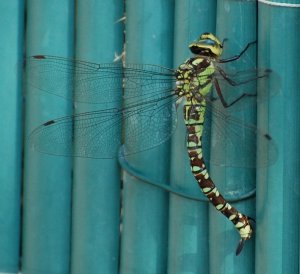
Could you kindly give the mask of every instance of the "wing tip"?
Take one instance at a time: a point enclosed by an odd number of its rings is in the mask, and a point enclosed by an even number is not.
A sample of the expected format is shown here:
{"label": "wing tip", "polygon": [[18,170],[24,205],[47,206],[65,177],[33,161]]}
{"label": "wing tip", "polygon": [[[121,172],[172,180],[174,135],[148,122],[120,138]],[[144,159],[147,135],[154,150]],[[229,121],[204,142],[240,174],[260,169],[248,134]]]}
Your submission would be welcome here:
{"label": "wing tip", "polygon": [[268,140],[272,140],[272,137],[268,134],[264,134],[264,137]]}
{"label": "wing tip", "polygon": [[46,56],[44,55],[36,55],[32,56],[34,59],[46,59]]}
{"label": "wing tip", "polygon": [[56,122],[54,120],[50,120],[46,122],[42,125],[44,126],[48,126],[53,124]]}

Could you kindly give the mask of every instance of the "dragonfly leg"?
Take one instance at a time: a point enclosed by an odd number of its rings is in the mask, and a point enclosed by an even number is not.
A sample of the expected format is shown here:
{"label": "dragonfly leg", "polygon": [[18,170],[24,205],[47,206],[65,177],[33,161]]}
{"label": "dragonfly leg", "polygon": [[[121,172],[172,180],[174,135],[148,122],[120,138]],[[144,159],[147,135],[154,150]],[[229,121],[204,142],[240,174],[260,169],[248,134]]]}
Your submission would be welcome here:
{"label": "dragonfly leg", "polygon": [[[257,79],[267,77],[269,70],[268,72],[267,70],[265,74],[250,78],[244,81],[242,81],[238,82],[230,78],[225,72],[225,71],[218,67],[217,69],[226,82],[227,82],[232,86],[237,86],[241,85],[257,80]],[[222,95],[222,94],[219,83],[218,82],[216,78],[215,81],[215,85],[219,98],[220,98],[222,103],[225,108],[229,107],[233,105],[240,100],[245,97],[253,97],[257,96],[257,93],[251,94],[245,93],[240,96],[230,103],[227,103]]]}
{"label": "dragonfly leg", "polygon": [[231,62],[237,60],[247,51],[249,47],[257,43],[257,41],[253,41],[253,42],[248,43],[244,49],[237,55],[224,59],[219,59],[218,62],[220,63],[224,63]]}
{"label": "dragonfly leg", "polygon": [[258,76],[252,77],[246,80],[238,82],[232,79],[227,75],[225,71],[218,67],[219,68],[217,68],[219,72],[224,79],[226,81],[232,86],[237,86],[245,84],[256,80],[262,78],[267,77],[269,72],[267,69],[265,72],[266,73]]}
{"label": "dragonfly leg", "polygon": [[224,47],[224,43],[229,40],[227,39],[229,38],[224,38],[222,42],[222,49]]}
{"label": "dragonfly leg", "polygon": [[249,94],[245,93],[240,96],[233,101],[229,103],[224,99],[220,86],[217,79],[214,79],[214,82],[215,86],[218,96],[221,101],[222,104],[224,108],[226,108],[230,107],[242,99],[242,98],[247,97],[252,97],[257,95],[255,94]]}

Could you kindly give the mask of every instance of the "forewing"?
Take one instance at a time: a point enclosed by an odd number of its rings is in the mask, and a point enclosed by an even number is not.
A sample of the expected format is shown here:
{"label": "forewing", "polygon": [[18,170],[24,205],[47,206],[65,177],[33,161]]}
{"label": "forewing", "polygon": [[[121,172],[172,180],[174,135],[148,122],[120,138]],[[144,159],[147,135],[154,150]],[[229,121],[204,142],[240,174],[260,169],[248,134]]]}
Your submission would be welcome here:
{"label": "forewing", "polygon": [[[26,78],[27,83],[32,86],[41,91],[50,93],[63,98],[77,102],[92,103],[109,103],[122,100],[122,88],[124,84],[127,86],[127,96],[130,97],[137,92],[144,94],[145,98],[149,98],[154,94],[166,87],[166,82],[175,81],[174,71],[163,67],[152,65],[139,65],[129,64],[124,68],[121,63],[101,64],[53,56],[41,55],[36,55],[25,59],[27,77]],[[73,89],[73,94],[69,91]]]}

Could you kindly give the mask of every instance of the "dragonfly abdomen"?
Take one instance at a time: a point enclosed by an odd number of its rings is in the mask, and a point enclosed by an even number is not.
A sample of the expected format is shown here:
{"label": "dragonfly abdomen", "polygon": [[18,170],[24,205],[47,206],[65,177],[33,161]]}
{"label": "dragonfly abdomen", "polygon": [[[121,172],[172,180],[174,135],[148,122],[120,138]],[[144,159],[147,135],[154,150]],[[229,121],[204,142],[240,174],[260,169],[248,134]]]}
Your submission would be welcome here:
{"label": "dragonfly abdomen", "polygon": [[190,161],[191,170],[200,188],[204,194],[214,206],[214,207],[229,219],[235,226],[241,236],[241,240],[236,251],[237,256],[240,253],[246,240],[250,239],[253,232],[251,225],[247,216],[237,211],[237,209],[230,205],[218,190],[210,177],[204,161],[201,141],[202,137],[204,120],[205,110],[206,108],[204,98],[202,103],[195,104],[195,102],[187,101],[184,107],[184,118],[187,129],[187,148]]}

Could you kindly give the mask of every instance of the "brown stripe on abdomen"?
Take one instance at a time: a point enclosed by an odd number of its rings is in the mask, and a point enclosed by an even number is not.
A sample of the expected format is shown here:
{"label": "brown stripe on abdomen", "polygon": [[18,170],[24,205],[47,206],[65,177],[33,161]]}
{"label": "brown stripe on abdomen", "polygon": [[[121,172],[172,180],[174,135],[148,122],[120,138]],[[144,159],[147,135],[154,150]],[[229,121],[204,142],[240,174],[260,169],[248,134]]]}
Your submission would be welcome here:
{"label": "brown stripe on abdomen", "polygon": [[187,141],[187,147],[190,160],[191,169],[194,176],[198,183],[198,184],[202,191],[213,205],[219,211],[224,215],[234,224],[238,231],[240,235],[242,240],[241,240],[237,250],[237,254],[239,253],[243,245],[244,241],[249,239],[252,234],[252,229],[251,225],[247,216],[237,211],[237,209],[231,206],[226,200],[219,192],[209,175],[202,155],[201,139],[202,137],[202,130],[198,131],[196,130],[196,126],[191,125],[186,122],[187,132],[188,132]]}

